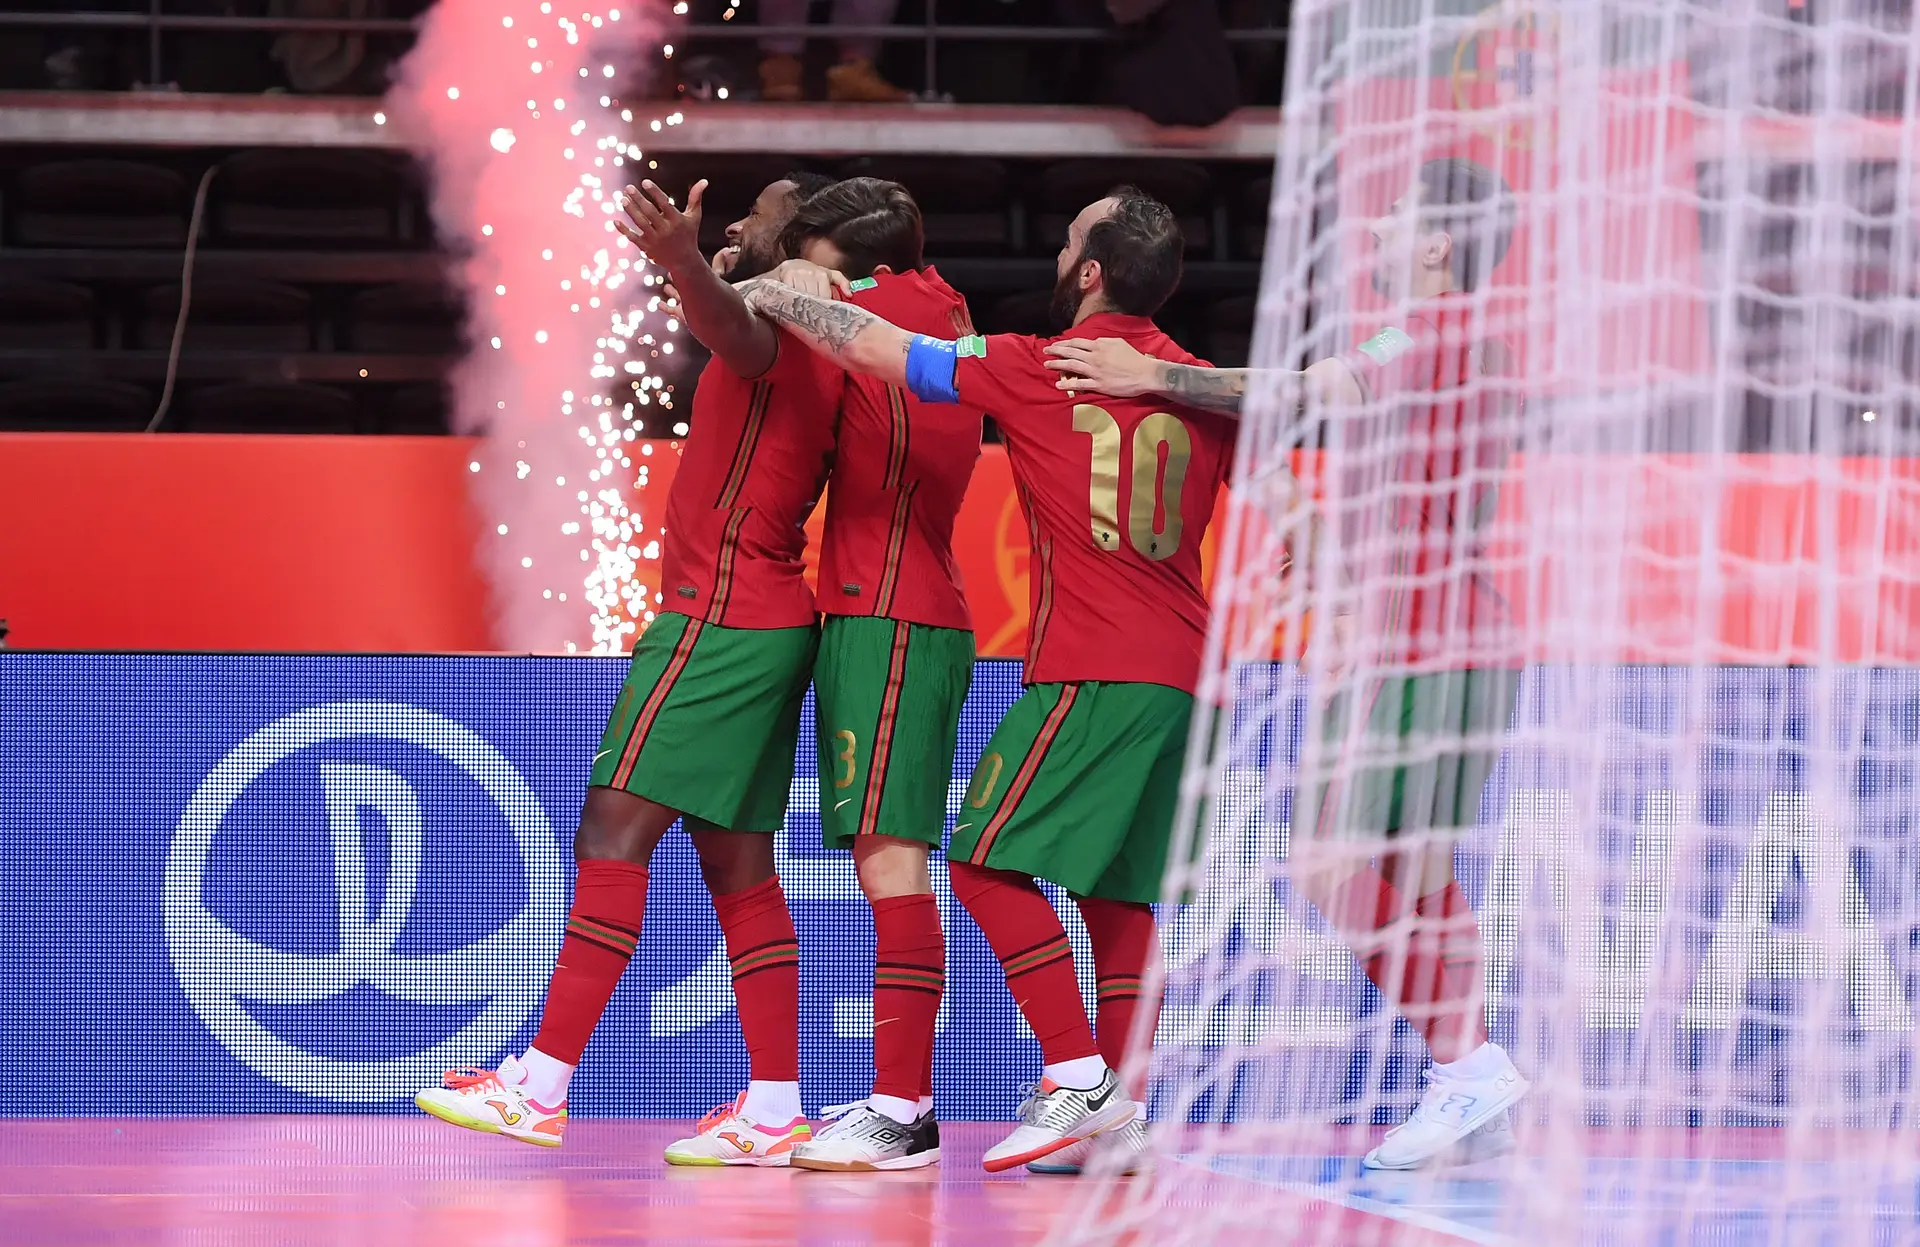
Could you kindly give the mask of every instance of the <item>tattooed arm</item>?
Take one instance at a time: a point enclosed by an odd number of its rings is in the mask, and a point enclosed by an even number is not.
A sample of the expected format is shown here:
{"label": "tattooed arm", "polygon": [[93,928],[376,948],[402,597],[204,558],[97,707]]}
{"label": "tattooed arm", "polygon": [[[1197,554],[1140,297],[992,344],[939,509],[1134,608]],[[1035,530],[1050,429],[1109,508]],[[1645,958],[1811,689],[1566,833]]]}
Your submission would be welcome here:
{"label": "tattooed arm", "polygon": [[1057,387],[1070,392],[1090,391],[1123,397],[1154,393],[1189,407],[1238,416],[1250,391],[1269,386],[1282,405],[1301,406],[1309,397],[1321,404],[1360,403],[1363,399],[1358,383],[1338,359],[1323,359],[1302,372],[1278,370],[1224,369],[1174,363],[1146,356],[1121,339],[1067,339],[1049,344],[1046,366],[1062,374]]}
{"label": "tattooed arm", "polygon": [[848,371],[871,376],[891,385],[906,386],[906,356],[914,335],[854,305],[816,297],[764,278],[742,284],[747,303],[757,314],[785,329],[815,351]]}

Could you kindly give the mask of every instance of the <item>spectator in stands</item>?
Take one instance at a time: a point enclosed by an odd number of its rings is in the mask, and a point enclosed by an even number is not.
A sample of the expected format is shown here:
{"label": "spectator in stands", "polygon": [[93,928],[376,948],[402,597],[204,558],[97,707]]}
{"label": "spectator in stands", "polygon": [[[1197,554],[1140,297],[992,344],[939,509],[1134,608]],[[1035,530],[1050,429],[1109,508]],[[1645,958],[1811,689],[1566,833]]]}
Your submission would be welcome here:
{"label": "spectator in stands", "polygon": [[[911,94],[882,78],[874,63],[881,43],[872,38],[843,38],[839,40],[839,61],[827,71],[828,100],[836,102],[895,103],[906,101]],[[802,99],[802,37],[763,37],[760,73],[763,100],[790,103]],[[892,24],[899,0],[832,0],[831,24],[839,26],[870,26]],[[778,26],[806,25],[812,0],[760,0],[761,23]]]}

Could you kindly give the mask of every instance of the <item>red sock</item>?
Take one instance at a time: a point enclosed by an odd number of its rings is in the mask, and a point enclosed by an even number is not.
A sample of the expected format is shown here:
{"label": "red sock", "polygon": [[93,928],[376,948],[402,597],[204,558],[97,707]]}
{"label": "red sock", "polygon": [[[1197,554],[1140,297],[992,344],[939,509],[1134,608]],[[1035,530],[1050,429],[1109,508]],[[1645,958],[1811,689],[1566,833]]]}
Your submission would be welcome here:
{"label": "red sock", "polygon": [[1402,1013],[1425,1037],[1434,1061],[1444,1063],[1456,1060],[1488,1041],[1481,996],[1482,947],[1477,919],[1458,883],[1451,880],[1443,890],[1420,897],[1415,906],[1416,920],[1408,940],[1406,968],[1398,998]]}
{"label": "red sock", "polygon": [[578,862],[575,894],[560,954],[546,994],[540,1029],[532,1044],[542,1052],[570,1065],[579,1065],[586,1045],[634,952],[642,924],[648,884],[647,867],[618,860],[585,860]]}
{"label": "red sock", "polygon": [[[1101,1055],[1116,1072],[1125,1069],[1137,1009],[1142,999],[1143,979],[1155,949],[1155,921],[1150,905],[1078,897],[1074,899],[1088,930],[1095,961],[1098,990],[1098,1017],[1097,1034]],[[1145,1067],[1130,1082],[1129,1091],[1137,1100],[1144,1091]],[[1157,1025],[1160,999],[1157,994],[1147,1004],[1153,1016],[1147,1026]]]}
{"label": "red sock", "polygon": [[1372,867],[1365,867],[1336,886],[1330,895],[1315,902],[1325,918],[1348,943],[1354,947],[1364,973],[1382,994],[1391,999],[1402,996],[1401,984],[1392,981],[1399,941],[1391,938],[1382,940],[1374,935],[1405,917],[1405,897]]}
{"label": "red sock", "polygon": [[872,1092],[912,1101],[930,1092],[929,1076],[936,1018],[944,985],[945,946],[937,902],[931,893],[874,900],[872,905],[876,937],[876,960],[873,998],[875,1075]]}
{"label": "red sock", "polygon": [[1098,1054],[1074,973],[1071,948],[1057,914],[1032,879],[963,862],[949,862],[949,876],[956,896],[970,913],[1002,964],[1007,984],[1040,1044],[1044,1061],[1051,1064]]}
{"label": "red sock", "polygon": [[788,906],[777,876],[746,890],[712,898],[727,944],[738,1013],[750,1060],[750,1077],[757,1081],[797,1082],[798,1078],[798,999],[799,963],[797,939]]}

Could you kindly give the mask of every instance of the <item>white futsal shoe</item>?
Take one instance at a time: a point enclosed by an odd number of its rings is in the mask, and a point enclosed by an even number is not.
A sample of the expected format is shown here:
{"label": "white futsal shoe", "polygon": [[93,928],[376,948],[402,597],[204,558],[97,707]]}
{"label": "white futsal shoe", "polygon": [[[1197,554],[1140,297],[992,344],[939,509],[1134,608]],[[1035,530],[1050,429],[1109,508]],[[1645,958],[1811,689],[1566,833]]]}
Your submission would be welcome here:
{"label": "white futsal shoe", "polygon": [[1146,1120],[1143,1111],[1123,1127],[1077,1142],[1050,1155],[1028,1163],[1026,1167],[1029,1173],[1048,1175],[1077,1175],[1089,1167],[1101,1172],[1125,1175],[1135,1174],[1144,1165],[1147,1148]]}
{"label": "white futsal shoe", "polygon": [[440,1086],[424,1089],[415,1098],[416,1106],[435,1117],[466,1129],[496,1134],[539,1146],[556,1147],[561,1146],[568,1116],[566,1100],[548,1106],[535,1101],[525,1087],[525,1074],[517,1058],[508,1055],[496,1070],[466,1069],[447,1071]]}
{"label": "white futsal shoe", "polygon": [[1436,1065],[1427,1071],[1428,1089],[1406,1122],[1390,1131],[1362,1161],[1365,1168],[1387,1170],[1417,1170],[1444,1156],[1451,1156],[1459,1145],[1513,1106],[1530,1088],[1503,1049],[1489,1042],[1468,1056],[1446,1067]]}
{"label": "white futsal shoe", "polygon": [[1021,1123],[1009,1136],[984,1154],[982,1165],[988,1172],[1001,1172],[1045,1158],[1076,1143],[1124,1126],[1138,1115],[1141,1108],[1121,1091],[1116,1073],[1109,1069],[1098,1086],[1084,1090],[1062,1087],[1048,1079],[1027,1088],[1027,1097],[1019,1113]]}

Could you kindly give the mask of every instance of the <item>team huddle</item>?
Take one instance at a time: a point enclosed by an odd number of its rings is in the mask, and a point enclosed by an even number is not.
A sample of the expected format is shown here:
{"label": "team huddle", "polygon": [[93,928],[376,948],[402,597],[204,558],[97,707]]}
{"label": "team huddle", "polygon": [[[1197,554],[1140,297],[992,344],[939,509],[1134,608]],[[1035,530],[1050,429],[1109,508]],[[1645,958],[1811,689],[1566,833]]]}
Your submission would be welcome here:
{"label": "team huddle", "polygon": [[[945,851],[951,889],[986,938],[1041,1049],[1043,1069],[1010,1134],[984,1154],[988,1171],[1076,1172],[1100,1152],[1125,1169],[1145,1150],[1143,1087],[1121,1081],[1130,1043],[1152,1034],[1157,1002],[1143,998],[1208,626],[1200,547],[1232,462],[1240,406],[1251,386],[1269,385],[1325,418],[1393,403],[1432,426],[1424,479],[1449,480],[1504,453],[1483,413],[1450,394],[1499,354],[1464,338],[1458,300],[1506,246],[1499,178],[1465,161],[1434,161],[1374,234],[1412,273],[1405,325],[1296,374],[1215,369],[1178,347],[1151,320],[1179,284],[1184,244],[1173,212],[1145,193],[1122,187],[1076,216],[1057,262],[1053,309],[1062,336],[974,335],[965,301],[923,261],[920,210],[898,183],[795,175],[767,186],[713,258],[699,252],[701,182],[680,209],[652,182],[626,192],[622,232],[668,275],[686,327],[710,352],[667,507],[660,614],[641,639],[597,752],[575,842],[575,898],[533,1046],[492,1070],[455,1070],[415,1102],[444,1121],[554,1147],[563,1141],[570,1078],[640,939],[652,852],[675,821],[690,835],[724,935],[751,1069],[749,1086],[665,1151],[668,1163],[864,1171],[919,1168],[940,1158],[933,1099],[934,1037],[947,953],[928,858],[942,848],[958,726],[975,659],[972,623],[951,546],[957,513],[979,454],[984,414],[1001,428],[1032,544],[1025,691],[1000,722],[974,770]],[[1295,883],[1359,952],[1368,975],[1426,1037],[1436,1061],[1421,1105],[1366,1158],[1384,1169],[1491,1156],[1511,1146],[1509,1110],[1528,1086],[1483,1028],[1473,914],[1427,833],[1471,826],[1490,753],[1413,749],[1313,785],[1313,821],[1295,834]],[[873,1094],[815,1127],[799,1103],[799,946],[774,859],[809,684],[815,691],[823,841],[852,855],[875,925]],[[1496,636],[1501,606],[1441,587],[1384,603],[1361,591],[1327,642],[1368,653],[1366,686],[1331,691],[1327,739],[1406,744],[1416,733],[1505,724],[1517,661],[1478,645],[1450,664],[1435,632]],[[1086,1016],[1064,927],[1036,878],[1065,888],[1088,927],[1098,988],[1097,1019]],[[1481,500],[1391,517],[1422,549],[1472,535]],[[803,579],[804,526],[830,480],[816,594]]]}

